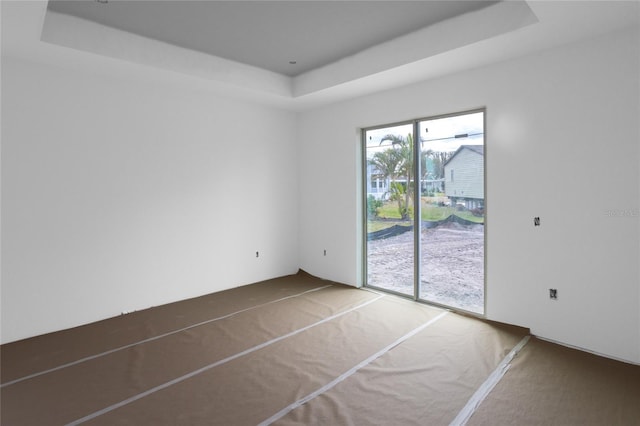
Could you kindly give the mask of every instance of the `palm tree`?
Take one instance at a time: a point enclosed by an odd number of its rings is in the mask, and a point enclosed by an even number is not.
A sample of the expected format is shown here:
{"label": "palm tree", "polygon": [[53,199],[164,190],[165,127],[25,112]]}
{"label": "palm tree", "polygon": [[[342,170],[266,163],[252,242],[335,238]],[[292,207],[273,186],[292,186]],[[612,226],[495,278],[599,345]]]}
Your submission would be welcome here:
{"label": "palm tree", "polygon": [[369,164],[375,167],[380,174],[385,179],[389,178],[393,182],[394,182],[401,159],[395,150],[388,149],[384,151],[376,152],[369,161]]}
{"label": "palm tree", "polygon": [[[398,135],[390,134],[383,137],[380,142],[391,141],[392,147],[384,152],[389,152],[388,156],[392,156],[397,159],[398,163],[397,162],[394,176],[402,176],[406,178],[406,187],[392,180],[391,184],[392,196],[398,203],[398,207],[401,218],[405,220],[409,218],[410,195],[411,193],[410,186],[412,181],[413,171],[413,139],[412,134],[408,134],[406,138]],[[401,198],[404,194],[404,200]]]}

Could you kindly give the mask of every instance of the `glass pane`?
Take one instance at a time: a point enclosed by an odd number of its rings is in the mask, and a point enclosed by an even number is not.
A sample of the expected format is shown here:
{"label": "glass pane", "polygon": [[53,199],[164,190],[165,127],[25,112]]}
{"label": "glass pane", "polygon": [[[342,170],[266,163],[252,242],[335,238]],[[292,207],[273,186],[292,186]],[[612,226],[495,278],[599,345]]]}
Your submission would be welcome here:
{"label": "glass pane", "polygon": [[365,131],[367,215],[367,285],[408,295],[414,296],[414,261],[413,200],[414,182],[413,159],[413,124],[408,124]]}
{"label": "glass pane", "polygon": [[422,121],[419,123],[421,168],[420,183],[421,192],[420,273],[419,298],[451,307],[482,314],[484,309],[484,112],[475,113]]}

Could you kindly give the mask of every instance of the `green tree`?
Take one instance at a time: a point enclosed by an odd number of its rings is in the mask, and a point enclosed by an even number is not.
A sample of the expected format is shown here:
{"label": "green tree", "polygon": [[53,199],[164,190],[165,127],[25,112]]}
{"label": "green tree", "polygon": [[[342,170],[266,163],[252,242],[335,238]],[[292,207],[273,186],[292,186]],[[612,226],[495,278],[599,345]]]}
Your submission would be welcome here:
{"label": "green tree", "polygon": [[442,151],[434,152],[432,150],[431,158],[433,159],[435,172],[435,178],[440,179],[444,178],[444,164],[450,159],[454,152],[440,152]]}
{"label": "green tree", "polygon": [[429,158],[433,156],[433,152],[430,148],[429,150],[420,152],[420,193],[422,193],[422,182],[426,179],[428,179],[429,169],[428,164],[429,166]]}
{"label": "green tree", "polygon": [[390,178],[392,183],[395,181],[399,167],[399,165],[402,160],[396,150],[388,149],[384,151],[376,152],[368,162],[375,167],[380,174],[385,179]]}
{"label": "green tree", "polygon": [[[405,138],[399,135],[390,134],[383,137],[380,143],[387,141],[391,141],[391,147],[384,152],[389,152],[388,155],[398,159],[390,187],[391,191],[391,198],[397,202],[400,216],[404,220],[409,219],[411,195],[414,183],[413,174],[413,139],[412,134],[408,134]],[[400,176],[406,179],[406,184],[402,185],[394,180]]]}
{"label": "green tree", "polygon": [[386,149],[386,150],[375,153],[369,161],[370,164],[375,167],[376,171],[381,175],[384,180],[389,179],[390,181],[389,188],[390,196],[390,200],[394,200],[398,197],[395,193],[396,189],[396,184],[395,180],[399,169],[399,166],[402,160],[398,152],[394,149]]}

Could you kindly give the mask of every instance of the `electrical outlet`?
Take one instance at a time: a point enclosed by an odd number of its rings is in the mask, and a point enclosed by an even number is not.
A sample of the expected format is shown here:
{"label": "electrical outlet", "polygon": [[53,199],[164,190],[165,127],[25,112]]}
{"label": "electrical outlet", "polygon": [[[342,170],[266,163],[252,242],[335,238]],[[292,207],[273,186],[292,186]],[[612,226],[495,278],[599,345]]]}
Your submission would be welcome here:
{"label": "electrical outlet", "polygon": [[534,217],[534,226],[540,226],[540,217]]}
{"label": "electrical outlet", "polygon": [[256,252],[256,258],[260,257],[259,256],[259,252],[257,250]]}
{"label": "electrical outlet", "polygon": [[327,254],[327,250],[325,248],[324,250],[324,256],[328,255]]}
{"label": "electrical outlet", "polygon": [[558,289],[551,289],[550,287],[549,291],[549,295],[550,299],[555,300],[557,300],[558,295],[557,290]]}

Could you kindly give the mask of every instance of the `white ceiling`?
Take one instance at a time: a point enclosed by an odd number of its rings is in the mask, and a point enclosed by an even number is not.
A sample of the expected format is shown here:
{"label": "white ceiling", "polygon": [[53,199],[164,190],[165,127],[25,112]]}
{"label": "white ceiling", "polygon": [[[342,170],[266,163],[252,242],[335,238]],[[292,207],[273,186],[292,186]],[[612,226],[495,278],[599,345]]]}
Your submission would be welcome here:
{"label": "white ceiling", "polygon": [[70,15],[167,43],[254,66],[289,76],[295,76],[329,64],[377,45],[447,19],[484,8],[497,1],[236,1],[110,1],[106,2],[67,0],[50,0],[48,10]]}
{"label": "white ceiling", "polygon": [[[574,42],[640,24],[640,1],[505,1],[487,5],[450,1],[445,4],[428,1],[401,2],[397,1],[359,2],[330,1],[250,2],[245,1],[188,3],[184,0],[156,2],[111,0],[105,6],[90,0],[79,5],[97,11],[111,11],[107,22],[57,12],[58,4],[48,7],[47,1],[21,1],[1,0],[0,5],[2,20],[2,55],[124,78],[178,85],[296,110],[311,108],[529,54],[559,45]],[[216,26],[196,32],[197,22],[217,22]],[[465,8],[479,5],[484,6],[472,11]],[[290,59],[299,62],[292,67]],[[206,36],[198,42],[198,34]],[[211,36],[216,43],[207,43]]]}

